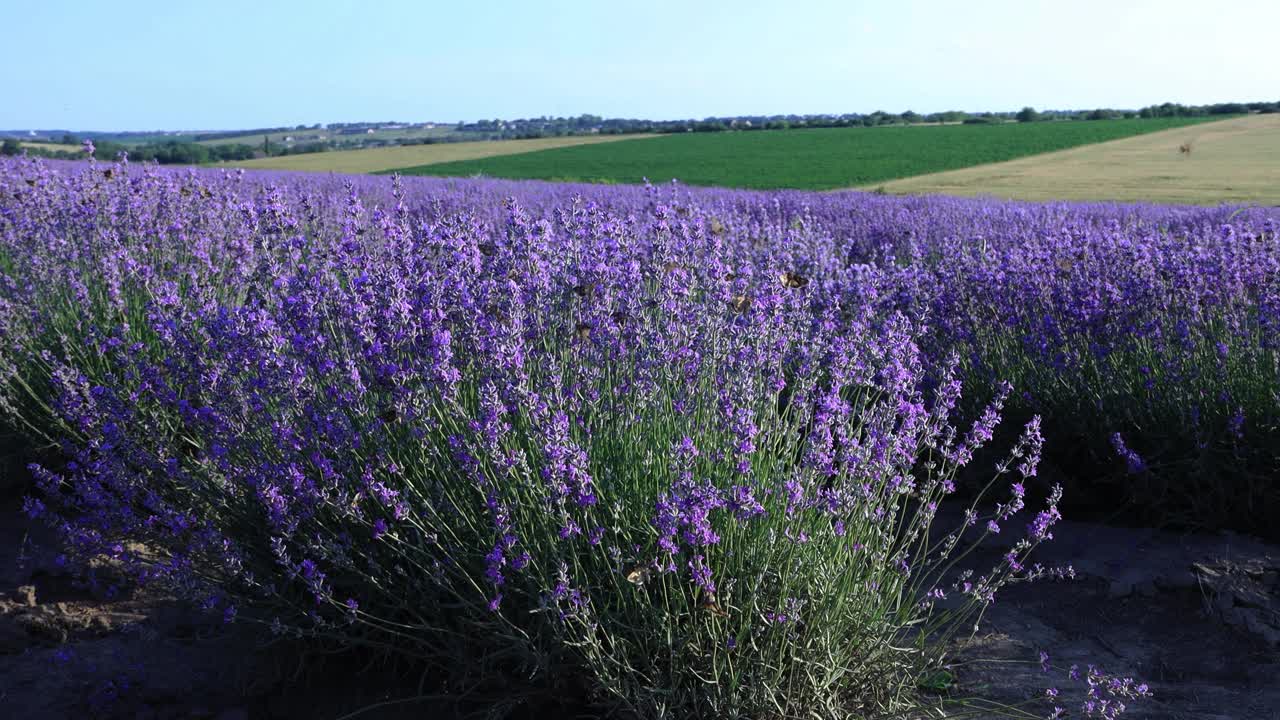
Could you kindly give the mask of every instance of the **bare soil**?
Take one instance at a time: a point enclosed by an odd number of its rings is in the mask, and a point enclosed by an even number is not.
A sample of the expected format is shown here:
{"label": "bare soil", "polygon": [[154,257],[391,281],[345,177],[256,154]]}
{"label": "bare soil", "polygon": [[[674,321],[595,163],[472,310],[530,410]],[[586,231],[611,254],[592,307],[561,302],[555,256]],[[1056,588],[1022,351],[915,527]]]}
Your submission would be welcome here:
{"label": "bare soil", "polygon": [[[960,694],[979,695],[1014,704],[1042,694],[1047,687],[1061,688],[1064,698],[1070,686],[1065,669],[1077,663],[1082,671],[1091,662],[1112,675],[1130,676],[1150,684],[1153,698],[1130,703],[1124,718],[1184,720],[1280,720],[1280,547],[1231,533],[1186,534],[1067,521],[1055,528],[1055,539],[1037,549],[1037,559],[1047,565],[1074,565],[1078,579],[1017,585],[1002,591],[975,637],[957,648],[958,657],[975,662],[958,670]],[[1051,672],[1043,673],[1037,659],[1040,649],[1050,653]],[[1080,703],[1061,702],[1077,718]]]}

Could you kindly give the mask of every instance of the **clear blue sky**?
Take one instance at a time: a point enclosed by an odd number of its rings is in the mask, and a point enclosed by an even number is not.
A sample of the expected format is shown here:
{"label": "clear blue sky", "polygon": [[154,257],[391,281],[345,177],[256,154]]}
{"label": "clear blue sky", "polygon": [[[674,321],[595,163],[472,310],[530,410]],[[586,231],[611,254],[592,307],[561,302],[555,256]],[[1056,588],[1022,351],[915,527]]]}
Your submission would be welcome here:
{"label": "clear blue sky", "polygon": [[892,111],[1015,110],[1025,105],[1047,108],[1135,107],[1168,100],[1192,103],[1280,99],[1280,1],[1272,0],[879,0],[736,0],[596,0],[592,2],[424,0],[414,2],[106,0],[0,0],[0,63],[5,81],[0,101],[0,128],[136,129],[219,129],[367,120],[447,121],[580,114],[671,119],[717,115]]}

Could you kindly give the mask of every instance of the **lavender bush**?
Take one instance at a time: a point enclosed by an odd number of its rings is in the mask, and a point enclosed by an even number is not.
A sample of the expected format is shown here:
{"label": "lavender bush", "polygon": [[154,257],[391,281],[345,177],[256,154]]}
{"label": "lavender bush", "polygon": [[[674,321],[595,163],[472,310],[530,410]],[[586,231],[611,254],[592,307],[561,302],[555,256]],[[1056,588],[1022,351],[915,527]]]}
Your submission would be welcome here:
{"label": "lavender bush", "polygon": [[[443,660],[477,653],[546,674],[563,661],[587,670],[592,694],[646,716],[895,712],[914,705],[916,682],[1003,583],[1036,575],[1026,557],[1058,517],[1052,504],[1029,522],[1026,539],[984,575],[953,571],[954,557],[1022,511],[1022,478],[1033,474],[1041,437],[1034,422],[989,487],[1004,499],[947,535],[929,530],[956,472],[991,435],[999,410],[994,404],[966,434],[951,425],[960,387],[953,362],[927,381],[916,322],[829,291],[818,256],[771,243],[727,241],[724,221],[651,192],[627,214],[583,199],[549,201],[534,215],[513,201],[486,214],[393,190],[386,205],[369,209],[362,191],[314,184],[100,165],[68,172],[26,163],[6,166],[4,231],[6,408],[32,435],[60,444],[66,467],[33,466],[39,492],[27,502],[33,516],[49,512],[80,556],[113,556],[144,582],[160,582],[226,616],[268,623],[276,629]],[[858,272],[836,265],[831,274],[858,288]]]}
{"label": "lavender bush", "polygon": [[[1100,443],[1127,442],[1121,464],[1146,478],[1156,472],[1150,418],[1180,418],[1170,434],[1204,427],[1206,448],[1230,443],[1241,466],[1273,459],[1274,367],[1274,236],[1261,213],[978,203],[962,201],[432,180],[313,177],[22,161],[0,164],[0,402],[9,421],[64,460],[32,467],[37,483],[26,509],[59,526],[80,556],[111,555],[143,582],[160,582],[229,619],[265,623],[278,632],[383,649],[448,666],[550,677],[580,667],[592,698],[650,717],[899,715],[914,707],[954,633],[967,632],[1004,583],[1060,574],[1028,559],[1058,518],[1059,487],[1033,512],[1023,506],[1042,446],[1038,408],[1053,422],[1101,423]],[[994,469],[984,462],[966,472],[980,477],[959,527],[939,527],[937,511],[1011,406],[1030,419]],[[981,573],[965,560],[988,533],[1024,533],[1015,548]],[[1228,395],[1201,395],[1196,424],[1169,409],[1210,385]],[[1215,279],[1195,285],[1164,273],[1168,256]]]}
{"label": "lavender bush", "polygon": [[936,330],[934,352],[959,350],[966,359],[967,377],[1008,379],[1022,391],[1015,398],[1020,413],[1043,413],[1058,447],[1068,472],[1118,478],[1145,520],[1183,525],[1226,526],[1275,535],[1272,519],[1280,509],[1280,488],[1274,480],[1280,461],[1280,255],[1276,217],[1260,211],[1203,210],[1191,215],[1120,216],[1101,226],[1072,219],[1055,226],[1006,231],[994,242],[981,237],[930,243],[919,264],[903,271],[904,292],[925,300]]}

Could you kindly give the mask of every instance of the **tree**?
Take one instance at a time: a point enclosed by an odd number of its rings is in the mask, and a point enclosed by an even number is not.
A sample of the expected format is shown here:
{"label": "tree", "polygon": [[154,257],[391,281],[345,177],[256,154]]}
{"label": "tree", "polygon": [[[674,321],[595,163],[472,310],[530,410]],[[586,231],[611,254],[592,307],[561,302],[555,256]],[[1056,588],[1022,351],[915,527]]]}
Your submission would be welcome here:
{"label": "tree", "polygon": [[1212,115],[1217,114],[1247,114],[1250,108],[1242,103],[1220,103],[1209,107],[1208,114]]}
{"label": "tree", "polygon": [[1025,107],[1017,113],[1016,118],[1018,122],[1036,122],[1040,117],[1039,113],[1032,107],[1029,106]]}
{"label": "tree", "polygon": [[10,138],[6,138],[0,148],[0,155],[7,156],[15,156],[21,153],[21,145],[16,139]]}

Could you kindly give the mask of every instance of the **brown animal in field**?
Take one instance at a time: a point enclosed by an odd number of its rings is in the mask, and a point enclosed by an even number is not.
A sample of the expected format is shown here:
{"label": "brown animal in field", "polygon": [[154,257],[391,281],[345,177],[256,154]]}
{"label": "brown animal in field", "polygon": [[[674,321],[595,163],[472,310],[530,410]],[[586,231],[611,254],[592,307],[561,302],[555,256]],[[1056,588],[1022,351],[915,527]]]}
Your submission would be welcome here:
{"label": "brown animal in field", "polygon": [[1179,146],[1179,150],[1180,154],[1185,155],[1190,155],[1192,150],[1192,141],[1187,141]]}

